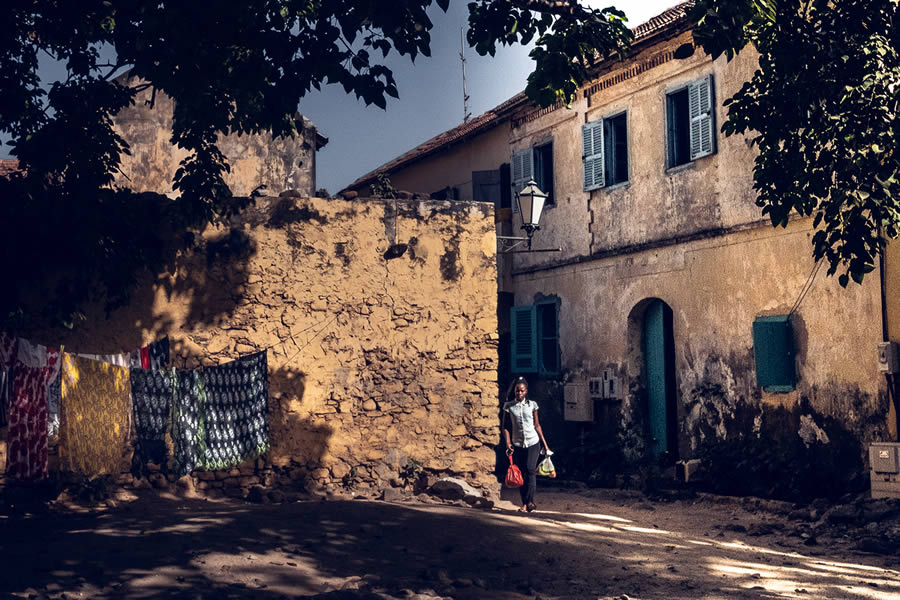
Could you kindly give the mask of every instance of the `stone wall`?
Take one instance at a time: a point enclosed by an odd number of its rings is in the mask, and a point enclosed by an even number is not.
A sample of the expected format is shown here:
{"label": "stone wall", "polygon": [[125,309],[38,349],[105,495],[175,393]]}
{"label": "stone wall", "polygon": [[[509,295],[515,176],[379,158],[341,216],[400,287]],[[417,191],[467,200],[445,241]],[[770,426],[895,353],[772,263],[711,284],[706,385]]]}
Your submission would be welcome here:
{"label": "stone wall", "polygon": [[98,311],[74,332],[27,332],[35,342],[64,344],[74,352],[109,352],[130,349],[169,335],[174,365],[185,368],[219,364],[263,348],[269,348],[271,449],[264,457],[223,473],[195,473],[196,486],[244,493],[256,483],[354,489],[368,494],[403,482],[403,468],[422,466],[426,472],[457,475],[482,488],[494,489],[495,445],[499,439],[497,371],[496,267],[493,207],[485,204],[430,201],[345,201],[288,197],[262,199],[230,227],[206,230],[201,251],[178,257],[173,272],[163,274],[134,294],[132,304],[106,317]]}
{"label": "stone wall", "polygon": [[[224,174],[225,182],[235,196],[247,196],[260,186],[265,186],[265,194],[276,195],[287,189],[299,191],[303,196],[313,196],[316,190],[315,165],[316,151],[328,142],[308,119],[298,115],[297,120],[298,135],[292,138],[274,138],[270,135],[219,135],[218,143],[230,166],[230,172]],[[117,178],[117,184],[137,192],[150,192],[173,195],[172,181],[181,161],[189,155],[186,151],[175,146],[171,142],[174,101],[162,92],[157,92],[151,106],[150,102],[152,94],[148,88],[138,94],[134,105],[123,110],[115,117],[115,129],[129,144],[131,154],[122,156],[121,172]]]}

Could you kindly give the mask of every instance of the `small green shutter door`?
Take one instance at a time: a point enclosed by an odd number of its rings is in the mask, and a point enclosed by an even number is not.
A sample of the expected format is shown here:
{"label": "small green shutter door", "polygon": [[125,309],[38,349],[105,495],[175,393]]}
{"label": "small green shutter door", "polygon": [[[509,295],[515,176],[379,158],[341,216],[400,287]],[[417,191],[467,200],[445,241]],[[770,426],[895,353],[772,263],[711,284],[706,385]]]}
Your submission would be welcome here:
{"label": "small green shutter door", "polygon": [[789,315],[775,315],[756,318],[753,324],[753,340],[756,368],[757,384],[767,392],[786,392],[793,391],[796,386],[796,378],[792,329]]}
{"label": "small green shutter door", "polygon": [[537,371],[537,347],[536,324],[536,311],[534,306],[513,306],[511,310],[511,369],[513,373],[533,373]]}

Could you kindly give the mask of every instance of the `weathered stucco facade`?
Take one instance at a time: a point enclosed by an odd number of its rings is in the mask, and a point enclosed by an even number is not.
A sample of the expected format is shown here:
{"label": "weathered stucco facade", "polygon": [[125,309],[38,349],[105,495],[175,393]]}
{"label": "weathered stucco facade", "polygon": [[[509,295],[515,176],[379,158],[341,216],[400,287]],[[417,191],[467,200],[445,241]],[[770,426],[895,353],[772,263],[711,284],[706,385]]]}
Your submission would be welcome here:
{"label": "weathered stucco facade", "polygon": [[64,344],[69,351],[104,353],[134,348],[167,335],[171,340],[173,365],[183,369],[219,364],[268,347],[271,449],[263,458],[227,472],[193,474],[199,488],[244,489],[256,483],[298,484],[374,492],[399,482],[403,468],[417,463],[434,473],[458,476],[489,490],[496,488],[494,444],[498,442],[496,270],[493,206],[476,203],[377,201],[356,202],[290,197],[262,198],[229,229],[206,230],[202,250],[177,257],[172,273],[165,273],[136,292],[130,305],[105,318],[102,312],[92,314],[78,330],[20,332],[38,343]]}
{"label": "weathered stucco facade", "polygon": [[[861,284],[843,288],[821,268],[809,284],[814,269],[811,219],[794,218],[786,228],[773,228],[755,204],[752,173],[755,155],[747,136],[726,137],[718,131],[728,115],[722,101],[737,92],[757,68],[757,56],[747,49],[730,62],[723,57],[714,61],[698,49],[686,59],[675,59],[675,50],[693,40],[681,4],[636,29],[634,52],[624,61],[607,61],[570,107],[537,108],[519,103],[492,126],[507,135],[507,160],[528,149],[552,148],[552,205],[546,207],[533,245],[540,248],[562,247],[562,252],[508,255],[501,262],[500,290],[511,294],[514,307],[556,306],[556,321],[546,326],[558,343],[558,362],[542,372],[540,357],[524,368],[515,368],[515,319],[508,325],[501,316],[501,365],[513,354],[512,372],[500,372],[503,382],[518,371],[530,378],[535,395],[544,399],[542,421],[563,464],[604,481],[626,464],[691,459],[716,445],[739,441],[750,445],[720,460],[752,462],[758,448],[789,448],[825,470],[833,458],[849,473],[834,477],[834,490],[803,490],[810,493],[832,492],[865,472],[863,458],[867,442],[897,438],[896,411],[889,400],[887,380],[878,365],[876,346],[885,338],[900,342],[900,305],[893,291],[900,282],[900,251],[892,245],[882,266]],[[712,150],[701,157],[673,160],[675,96],[697,82],[707,82],[712,98]],[[791,386],[765,391],[759,383],[754,343],[754,320],[789,314],[795,376]],[[584,128],[602,120],[622,126],[604,147],[627,158],[627,170],[612,182],[586,192]],[[591,378],[614,377],[618,392],[590,399],[593,422],[565,422],[564,389],[574,384],[588,390]],[[424,162],[404,166],[392,161],[392,179],[423,178]],[[654,351],[649,322],[651,308],[662,311],[662,334]],[[665,371],[653,385],[649,354],[665,356]],[[532,323],[532,359],[547,337]],[[426,186],[436,189],[450,181],[435,167]],[[519,229],[519,214],[512,214],[512,231]],[[518,324],[529,334],[527,319]]]}
{"label": "weathered stucco facade", "polygon": [[[235,196],[248,196],[263,185],[262,194],[276,195],[286,190],[294,190],[305,196],[314,196],[316,192],[316,151],[326,144],[327,140],[307,118],[297,114],[296,119],[298,134],[294,137],[274,138],[270,135],[219,135],[218,143],[230,166],[230,172],[223,175],[226,183]],[[121,172],[117,175],[116,184],[138,192],[151,192],[173,196],[178,194],[172,187],[173,178],[182,160],[188,156],[188,152],[172,144],[171,139],[174,103],[170,97],[159,91],[154,96],[149,89],[139,93],[133,105],[122,110],[115,118],[114,125],[117,131],[129,145],[132,154],[122,156]]]}

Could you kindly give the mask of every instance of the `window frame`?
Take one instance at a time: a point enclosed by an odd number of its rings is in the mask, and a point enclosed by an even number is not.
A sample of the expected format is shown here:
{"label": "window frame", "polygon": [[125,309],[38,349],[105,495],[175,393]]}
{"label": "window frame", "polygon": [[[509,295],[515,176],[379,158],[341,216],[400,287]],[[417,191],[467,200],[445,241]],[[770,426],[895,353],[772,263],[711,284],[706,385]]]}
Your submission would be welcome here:
{"label": "window frame", "polygon": [[[549,208],[555,206],[555,156],[553,150],[553,138],[549,138],[540,141],[528,147],[512,152],[510,164],[510,182],[512,211],[518,214],[518,204],[515,200],[517,193],[523,189],[529,180],[534,179],[538,186],[547,196],[544,207]],[[538,180],[538,162],[537,155],[538,149],[549,148],[550,159],[549,163],[550,181],[549,187],[544,180]]]}
{"label": "window frame", "polygon": [[[666,171],[675,169],[717,152],[717,140],[715,122],[715,90],[713,73],[704,77],[677,85],[666,90],[664,98],[665,128]],[[686,107],[678,111],[681,116],[675,115],[675,95],[685,94]],[[683,161],[677,162],[677,147],[686,153]]]}
{"label": "window frame", "polygon": [[[607,188],[630,182],[630,166],[631,168],[628,116],[629,111],[624,109],[605,116],[599,119],[585,123],[582,128],[583,191],[588,192],[598,189]],[[620,118],[624,120],[625,135],[624,150],[625,173],[623,178],[616,177],[615,181],[610,181],[610,161],[615,160],[619,153],[610,153],[610,148],[615,149],[615,142],[608,126],[611,122]]]}
{"label": "window frame", "polygon": [[[559,301],[551,299],[538,301],[533,304],[510,307],[510,323],[511,337],[510,344],[511,354],[510,369],[512,373],[523,374],[537,374],[543,377],[555,377],[561,372],[561,354],[559,340]],[[549,335],[545,332],[541,317],[541,311],[552,310],[555,326],[554,335]],[[545,357],[545,342],[551,342],[554,354],[552,368],[547,368]]]}

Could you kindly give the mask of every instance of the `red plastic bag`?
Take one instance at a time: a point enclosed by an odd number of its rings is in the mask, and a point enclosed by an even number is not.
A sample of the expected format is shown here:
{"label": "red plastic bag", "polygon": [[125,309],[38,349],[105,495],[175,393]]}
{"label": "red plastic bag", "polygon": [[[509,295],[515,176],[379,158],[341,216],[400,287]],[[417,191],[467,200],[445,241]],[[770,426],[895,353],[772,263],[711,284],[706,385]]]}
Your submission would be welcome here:
{"label": "red plastic bag", "polygon": [[504,484],[508,488],[516,488],[521,487],[524,483],[524,478],[519,468],[514,464],[512,455],[509,456],[510,465],[507,471]]}

